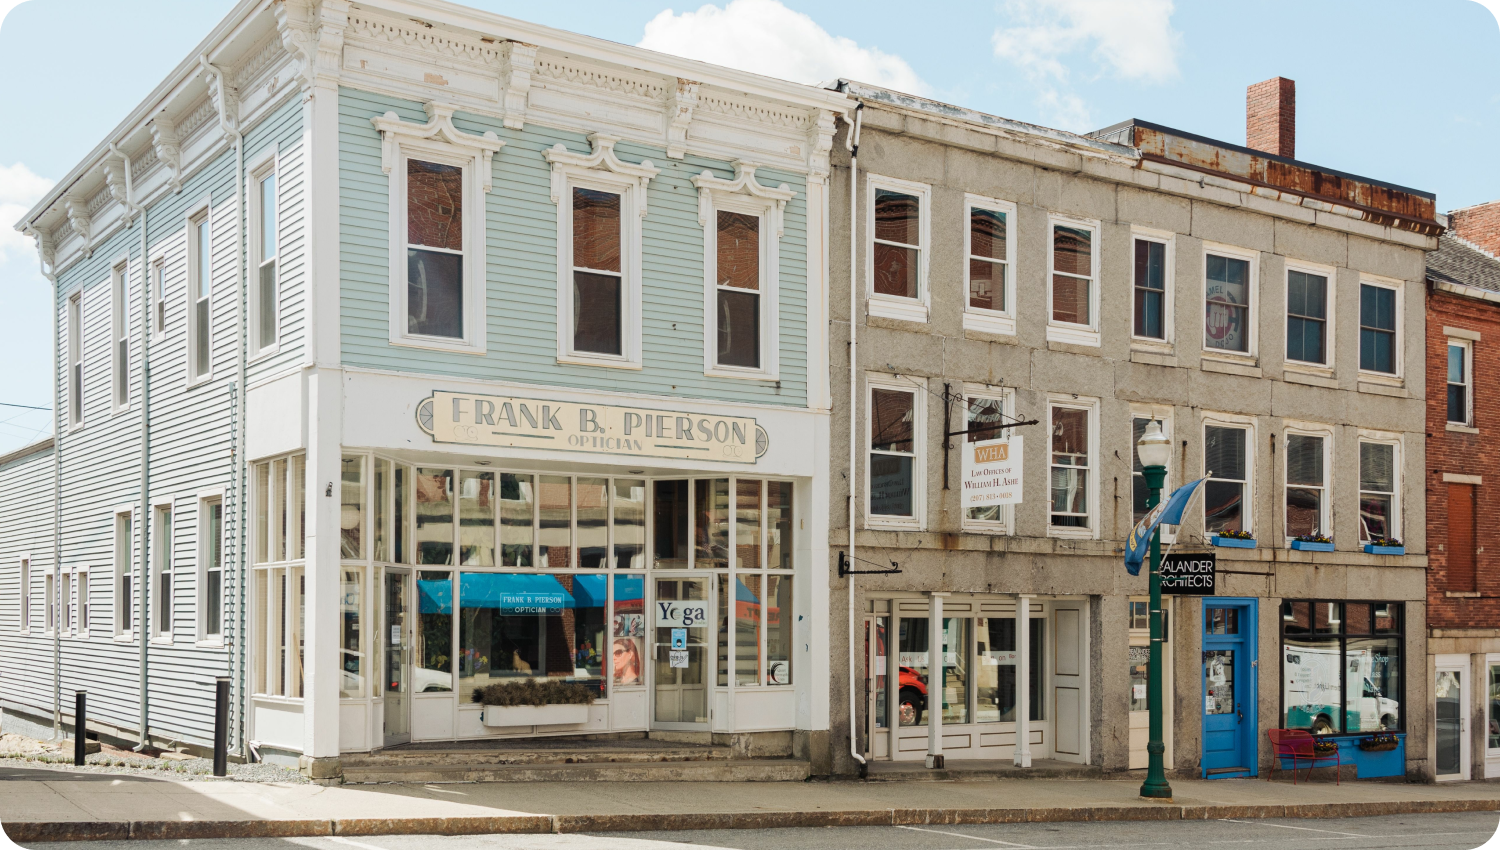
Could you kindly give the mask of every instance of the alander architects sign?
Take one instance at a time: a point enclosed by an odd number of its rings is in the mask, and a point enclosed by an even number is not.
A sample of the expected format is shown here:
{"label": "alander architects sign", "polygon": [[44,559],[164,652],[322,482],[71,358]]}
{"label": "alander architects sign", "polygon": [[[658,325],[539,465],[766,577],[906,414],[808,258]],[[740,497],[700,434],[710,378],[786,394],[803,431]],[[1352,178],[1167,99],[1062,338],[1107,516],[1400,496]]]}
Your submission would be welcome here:
{"label": "alander architects sign", "polygon": [[753,418],[708,415],[637,408],[436,391],[417,406],[418,425],[438,443],[569,450],[613,454],[753,464],[768,448],[768,436]]}

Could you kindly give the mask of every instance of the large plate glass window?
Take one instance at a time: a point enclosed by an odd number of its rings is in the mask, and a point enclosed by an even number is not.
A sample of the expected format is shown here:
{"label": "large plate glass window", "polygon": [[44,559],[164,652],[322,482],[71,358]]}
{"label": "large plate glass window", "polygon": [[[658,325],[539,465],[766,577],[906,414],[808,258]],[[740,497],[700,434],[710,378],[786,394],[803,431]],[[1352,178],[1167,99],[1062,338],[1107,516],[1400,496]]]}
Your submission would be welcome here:
{"label": "large plate glass window", "polygon": [[1398,731],[1404,728],[1403,673],[1404,610],[1401,603],[1378,601],[1285,600],[1281,605],[1282,727],[1308,730],[1317,735]]}

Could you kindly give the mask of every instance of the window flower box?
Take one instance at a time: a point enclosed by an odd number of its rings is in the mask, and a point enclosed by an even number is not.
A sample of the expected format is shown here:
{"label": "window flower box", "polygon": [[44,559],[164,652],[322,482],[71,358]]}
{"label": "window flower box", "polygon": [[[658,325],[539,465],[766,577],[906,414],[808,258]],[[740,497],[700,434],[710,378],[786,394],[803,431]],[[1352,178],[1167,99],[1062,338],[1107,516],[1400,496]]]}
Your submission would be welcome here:
{"label": "window flower box", "polygon": [[1358,747],[1361,751],[1370,752],[1386,752],[1396,750],[1400,744],[1400,740],[1395,736],[1390,734],[1375,734],[1359,740]]}
{"label": "window flower box", "polygon": [[482,722],[484,726],[504,727],[547,725],[585,724],[588,720],[590,706],[586,704],[546,704],[538,706],[527,705],[513,706],[485,705],[482,711]]}
{"label": "window flower box", "polygon": [[1292,550],[1307,551],[1330,552],[1334,551],[1334,544],[1331,542],[1320,542],[1297,540],[1292,540],[1291,545]]}
{"label": "window flower box", "polygon": [[1405,555],[1405,550],[1404,545],[1388,546],[1379,545],[1371,543],[1364,544],[1363,550],[1366,554],[1387,555]]}
{"label": "window flower box", "polygon": [[546,725],[574,725],[588,723],[589,708],[595,699],[594,689],[584,683],[553,680],[522,679],[513,682],[494,684],[476,688],[472,695],[473,702],[483,705],[481,720],[484,726],[503,727]]}
{"label": "window flower box", "polygon": [[1212,545],[1217,547],[1251,549],[1256,549],[1257,541],[1253,538],[1237,538],[1215,534],[1210,536]]}

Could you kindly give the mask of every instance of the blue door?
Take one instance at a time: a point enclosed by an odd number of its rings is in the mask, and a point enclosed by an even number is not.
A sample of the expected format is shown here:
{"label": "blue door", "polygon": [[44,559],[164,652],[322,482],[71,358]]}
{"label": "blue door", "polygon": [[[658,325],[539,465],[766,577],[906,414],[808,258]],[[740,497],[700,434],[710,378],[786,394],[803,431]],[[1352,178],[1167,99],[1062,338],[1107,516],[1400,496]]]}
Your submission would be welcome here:
{"label": "blue door", "polygon": [[1206,598],[1203,605],[1202,691],[1204,701],[1202,768],[1207,779],[1256,775],[1256,628],[1256,599]]}

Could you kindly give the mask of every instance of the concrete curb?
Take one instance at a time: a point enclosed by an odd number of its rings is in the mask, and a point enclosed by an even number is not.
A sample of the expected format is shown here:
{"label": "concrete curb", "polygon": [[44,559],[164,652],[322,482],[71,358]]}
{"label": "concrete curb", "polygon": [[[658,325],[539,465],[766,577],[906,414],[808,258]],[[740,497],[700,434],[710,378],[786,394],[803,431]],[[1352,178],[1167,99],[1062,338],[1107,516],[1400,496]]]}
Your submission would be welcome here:
{"label": "concrete curb", "polygon": [[1284,818],[1335,818],[1385,815],[1500,811],[1500,800],[1491,799],[1286,804],[1186,805],[1175,804],[1061,807],[940,809],[936,808],[784,812],[487,816],[436,818],[368,818],[332,820],[146,821],[118,822],[10,822],[2,827],[14,842],[92,841],[96,840],[338,836],[527,834],[865,826],[939,825],[1062,822],[1149,821]]}

